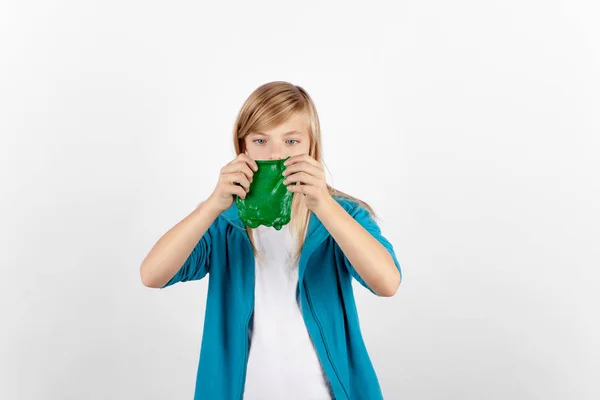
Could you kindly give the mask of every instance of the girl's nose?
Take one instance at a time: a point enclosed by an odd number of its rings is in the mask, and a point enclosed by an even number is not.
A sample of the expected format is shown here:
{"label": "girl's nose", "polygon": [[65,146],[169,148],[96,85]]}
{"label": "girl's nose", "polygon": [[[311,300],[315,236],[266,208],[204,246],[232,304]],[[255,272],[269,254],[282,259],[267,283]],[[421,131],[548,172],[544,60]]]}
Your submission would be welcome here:
{"label": "girl's nose", "polygon": [[283,157],[283,151],[280,146],[273,146],[269,159],[274,160],[282,159]]}

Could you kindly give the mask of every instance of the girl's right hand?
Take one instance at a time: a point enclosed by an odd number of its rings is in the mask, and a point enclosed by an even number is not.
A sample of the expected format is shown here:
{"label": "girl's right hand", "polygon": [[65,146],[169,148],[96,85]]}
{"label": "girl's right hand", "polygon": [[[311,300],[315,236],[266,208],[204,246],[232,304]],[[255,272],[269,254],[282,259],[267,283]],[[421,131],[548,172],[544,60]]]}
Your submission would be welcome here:
{"label": "girl's right hand", "polygon": [[236,195],[243,199],[245,198],[252,180],[254,172],[258,169],[256,162],[247,155],[242,153],[221,169],[219,179],[216,187],[213,192],[207,200],[216,208],[218,212],[222,212],[226,210],[233,204],[234,198],[233,196]]}

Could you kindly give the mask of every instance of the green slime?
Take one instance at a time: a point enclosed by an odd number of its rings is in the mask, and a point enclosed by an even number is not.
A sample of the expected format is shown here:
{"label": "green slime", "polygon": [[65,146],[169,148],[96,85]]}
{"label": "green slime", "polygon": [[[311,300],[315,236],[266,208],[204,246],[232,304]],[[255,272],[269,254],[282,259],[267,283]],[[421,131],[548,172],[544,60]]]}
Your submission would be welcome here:
{"label": "green slime", "polygon": [[277,160],[256,160],[258,167],[258,171],[254,172],[252,181],[245,199],[236,196],[236,204],[238,209],[238,213],[243,223],[252,228],[256,228],[261,225],[269,227],[274,227],[277,231],[290,222],[293,193],[288,190],[286,185],[282,184],[285,178],[282,174],[285,169],[284,163],[288,158]]}

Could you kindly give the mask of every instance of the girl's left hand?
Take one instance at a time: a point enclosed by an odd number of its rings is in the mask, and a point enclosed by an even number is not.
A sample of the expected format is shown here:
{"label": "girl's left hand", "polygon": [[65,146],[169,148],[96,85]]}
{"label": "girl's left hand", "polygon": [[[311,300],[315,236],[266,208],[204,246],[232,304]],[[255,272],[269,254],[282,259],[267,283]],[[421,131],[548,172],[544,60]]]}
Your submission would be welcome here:
{"label": "girl's left hand", "polygon": [[282,175],[287,177],[283,182],[287,187],[289,191],[296,193],[302,193],[305,195],[307,207],[313,212],[320,206],[327,203],[331,198],[327,185],[323,166],[313,158],[307,154],[301,154],[289,158],[284,164],[286,168]]}

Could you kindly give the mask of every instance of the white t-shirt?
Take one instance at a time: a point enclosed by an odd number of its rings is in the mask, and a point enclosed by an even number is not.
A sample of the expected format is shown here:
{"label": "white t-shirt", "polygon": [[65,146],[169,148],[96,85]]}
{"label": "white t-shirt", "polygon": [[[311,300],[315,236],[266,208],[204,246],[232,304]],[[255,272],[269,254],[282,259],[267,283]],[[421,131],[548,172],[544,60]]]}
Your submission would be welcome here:
{"label": "white t-shirt", "polygon": [[252,231],[259,254],[255,264],[255,301],[251,339],[244,394],[244,400],[331,400],[328,384],[317,355],[305,325],[296,297],[296,288],[298,281],[298,262],[292,258],[297,244],[287,224],[279,231],[269,227],[260,226]]}

